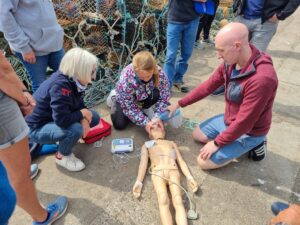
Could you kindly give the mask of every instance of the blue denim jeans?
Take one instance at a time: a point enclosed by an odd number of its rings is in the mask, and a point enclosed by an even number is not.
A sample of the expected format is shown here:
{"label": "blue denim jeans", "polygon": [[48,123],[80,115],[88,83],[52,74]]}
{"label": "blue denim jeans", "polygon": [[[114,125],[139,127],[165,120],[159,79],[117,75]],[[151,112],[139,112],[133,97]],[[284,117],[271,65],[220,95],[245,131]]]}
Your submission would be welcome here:
{"label": "blue denim jeans", "polygon": [[[234,141],[218,149],[218,151],[213,154],[210,159],[215,164],[219,165],[232,160],[241,156],[260,144],[264,141],[266,137],[265,135],[261,136],[252,136],[245,134],[240,137]],[[224,114],[220,114],[209,119],[200,124],[200,128],[203,133],[208,137],[206,138],[213,140],[221,133],[227,128],[224,122]]]}
{"label": "blue denim jeans", "polygon": [[[167,26],[167,49],[166,58],[164,66],[164,70],[167,75],[169,79],[171,89],[173,82],[178,83],[183,82],[183,77],[188,67],[188,61],[192,54],[193,49],[198,27],[199,22],[199,18],[192,21],[184,23],[175,23],[169,22]],[[181,50],[180,55],[177,62],[176,61],[179,45],[181,46]]]}
{"label": "blue denim jeans", "polygon": [[16,196],[15,192],[11,186],[7,176],[6,170],[1,161],[0,162],[0,225],[7,225],[8,221],[14,210],[16,203]]}
{"label": "blue denim jeans", "polygon": [[262,25],[260,17],[259,19],[254,19],[252,20],[246,19],[242,16],[237,16],[237,21],[246,25],[249,31],[250,39],[249,39],[252,44],[261,51],[265,52],[272,38],[276,32],[278,26],[278,22],[275,23],[268,20],[266,21],[265,21]]}
{"label": "blue denim jeans", "polygon": [[[62,128],[58,126],[53,122],[50,122],[39,128],[32,130],[31,130],[29,135],[31,139],[32,140],[40,144],[52,144],[56,142],[59,142],[58,152],[62,153],[61,154],[66,156],[71,154],[73,146],[75,146],[79,139],[82,137],[83,133],[83,129],[81,123],[78,122],[71,125],[67,128]],[[100,118],[99,114],[95,111],[91,110],[92,112],[92,120],[89,127],[93,127],[99,124]]]}
{"label": "blue denim jeans", "polygon": [[24,65],[30,77],[30,79],[32,83],[32,91],[35,92],[43,81],[46,80],[46,73],[48,65],[53,71],[58,71],[61,60],[64,55],[64,49],[58,50],[60,51],[50,53],[50,54],[42,56],[36,56],[36,62],[35,64],[31,64],[24,61],[21,53],[17,52],[15,52],[16,55],[21,61]]}

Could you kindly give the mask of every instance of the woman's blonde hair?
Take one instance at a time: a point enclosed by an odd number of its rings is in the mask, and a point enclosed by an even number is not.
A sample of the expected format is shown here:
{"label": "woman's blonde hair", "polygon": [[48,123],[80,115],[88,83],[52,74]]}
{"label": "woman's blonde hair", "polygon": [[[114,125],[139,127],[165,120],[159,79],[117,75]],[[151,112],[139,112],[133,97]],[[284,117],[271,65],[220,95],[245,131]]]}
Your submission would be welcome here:
{"label": "woman's blonde hair", "polygon": [[81,81],[90,82],[92,78],[93,72],[96,68],[98,60],[96,56],[84,49],[76,47],[69,50],[64,56],[61,61],[59,69],[63,74]]}
{"label": "woman's blonde hair", "polygon": [[155,59],[153,55],[148,51],[141,51],[134,55],[132,63],[133,65],[134,70],[138,71],[139,70],[152,70],[153,68],[153,73],[154,83],[157,88],[159,85],[159,73],[157,64]]}

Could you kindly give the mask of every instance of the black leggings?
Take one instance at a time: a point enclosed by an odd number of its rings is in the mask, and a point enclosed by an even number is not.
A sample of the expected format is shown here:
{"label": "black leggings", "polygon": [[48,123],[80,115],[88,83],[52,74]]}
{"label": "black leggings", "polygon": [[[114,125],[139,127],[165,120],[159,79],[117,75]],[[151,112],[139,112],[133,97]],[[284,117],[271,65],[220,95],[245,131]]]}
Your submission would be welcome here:
{"label": "black leggings", "polygon": [[197,33],[196,40],[197,42],[200,38],[200,34],[203,28],[204,35],[203,33],[203,38],[206,39],[210,38],[209,37],[209,34],[212,23],[215,17],[216,12],[219,5],[219,0],[215,0],[215,11],[214,15],[211,15],[203,14],[200,20]]}
{"label": "black leggings", "polygon": [[[120,130],[125,129],[127,125],[128,125],[130,121],[128,117],[124,114],[120,104],[119,102],[115,101],[112,106],[111,109],[111,118],[113,125],[115,129]],[[152,105],[156,104],[159,99],[160,95],[160,93],[158,89],[156,87],[151,93],[145,100],[141,101],[138,102],[138,105],[141,105],[142,109],[147,109],[151,107]]]}

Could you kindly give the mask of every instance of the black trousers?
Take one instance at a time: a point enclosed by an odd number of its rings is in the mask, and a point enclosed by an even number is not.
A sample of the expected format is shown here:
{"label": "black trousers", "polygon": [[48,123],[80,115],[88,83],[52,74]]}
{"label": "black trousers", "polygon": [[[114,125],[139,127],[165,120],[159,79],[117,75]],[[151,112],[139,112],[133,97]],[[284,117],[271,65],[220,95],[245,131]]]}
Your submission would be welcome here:
{"label": "black trousers", "polygon": [[[120,104],[120,103],[116,101],[112,104],[111,111],[111,118],[113,125],[115,129],[120,130],[125,129],[130,122],[129,118],[124,114]],[[138,102],[138,105],[141,105],[142,110],[143,109],[147,109],[151,107],[152,105],[156,104],[159,99],[160,95],[159,89],[155,88],[148,97],[147,99]]]}
{"label": "black trousers", "polygon": [[215,17],[216,12],[219,5],[219,0],[215,0],[215,11],[214,15],[211,15],[203,14],[201,18],[200,19],[199,26],[198,24],[198,29],[196,39],[197,42],[200,38],[200,34],[202,31],[203,28],[203,37],[204,39],[208,39],[209,38],[209,34],[212,23]]}

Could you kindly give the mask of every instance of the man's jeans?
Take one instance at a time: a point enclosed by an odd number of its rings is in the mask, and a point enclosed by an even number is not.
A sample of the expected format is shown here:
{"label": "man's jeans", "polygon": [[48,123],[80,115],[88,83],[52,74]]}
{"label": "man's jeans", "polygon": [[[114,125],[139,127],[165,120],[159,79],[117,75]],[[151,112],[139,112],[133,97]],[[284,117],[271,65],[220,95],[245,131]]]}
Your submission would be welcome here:
{"label": "man's jeans", "polygon": [[[78,141],[82,136],[83,134],[83,128],[81,124],[82,123],[77,122],[71,125],[67,128],[62,128],[58,126],[53,122],[50,122],[39,128],[32,130],[31,130],[29,135],[32,140],[40,144],[50,144],[54,143],[59,142],[58,152],[66,156],[71,154],[72,152],[72,148]],[[99,114],[95,111],[91,110],[92,114],[92,120],[89,127],[93,127],[99,124],[100,118]]]}
{"label": "man's jeans", "polygon": [[[167,49],[166,58],[164,66],[164,70],[167,75],[169,79],[170,85],[170,89],[173,83],[180,83],[183,81],[183,77],[188,67],[188,61],[192,54],[193,49],[198,27],[199,22],[199,18],[192,21],[184,23],[173,23],[169,22],[167,28]],[[179,43],[181,47],[181,53],[176,64],[177,51],[179,47]]]}
{"label": "man's jeans", "polygon": [[249,39],[252,44],[261,51],[265,52],[272,38],[276,32],[279,23],[275,23],[268,20],[261,24],[261,19],[254,19],[252,20],[246,19],[242,16],[237,16],[237,21],[246,25],[249,31]]}
{"label": "man's jeans", "polygon": [[21,53],[17,52],[15,52],[16,55],[21,61],[24,65],[30,77],[30,79],[32,83],[32,91],[35,92],[43,81],[46,80],[46,73],[48,65],[53,71],[58,71],[61,60],[64,55],[64,49],[58,50],[60,51],[50,53],[50,54],[42,56],[36,56],[36,62],[35,64],[31,64],[24,61]]}

